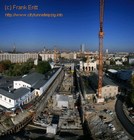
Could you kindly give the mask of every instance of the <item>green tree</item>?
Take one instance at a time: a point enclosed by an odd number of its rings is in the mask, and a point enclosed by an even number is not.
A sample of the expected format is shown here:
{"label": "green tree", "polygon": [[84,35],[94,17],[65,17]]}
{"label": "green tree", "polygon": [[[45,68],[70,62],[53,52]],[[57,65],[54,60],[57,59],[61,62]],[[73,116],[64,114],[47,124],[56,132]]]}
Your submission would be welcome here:
{"label": "green tree", "polygon": [[115,65],[115,62],[112,58],[110,61],[110,65]]}
{"label": "green tree", "polygon": [[37,72],[44,74],[50,70],[51,68],[50,64],[48,63],[50,62],[44,61],[40,61],[37,66],[36,69]]}
{"label": "green tree", "polygon": [[133,90],[134,88],[134,73],[131,78],[131,83]]}
{"label": "green tree", "polygon": [[0,64],[0,73],[2,73],[9,69],[11,65],[11,61],[7,60],[3,61],[1,61]]}
{"label": "green tree", "polygon": [[6,68],[7,71],[10,67],[12,65],[10,60],[7,60],[3,61],[3,62]]}
{"label": "green tree", "polygon": [[2,63],[0,63],[0,73],[3,73],[5,70],[6,69],[4,64]]}

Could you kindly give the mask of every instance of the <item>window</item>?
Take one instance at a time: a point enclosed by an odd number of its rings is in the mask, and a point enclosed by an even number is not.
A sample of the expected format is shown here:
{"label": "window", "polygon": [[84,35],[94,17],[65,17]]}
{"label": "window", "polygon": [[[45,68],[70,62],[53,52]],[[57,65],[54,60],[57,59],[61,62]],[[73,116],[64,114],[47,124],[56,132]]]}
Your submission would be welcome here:
{"label": "window", "polygon": [[6,100],[6,97],[3,99]]}
{"label": "window", "polygon": [[9,99],[10,104],[11,103],[11,99]]}
{"label": "window", "polygon": [[2,95],[0,95],[0,98],[2,98]]}

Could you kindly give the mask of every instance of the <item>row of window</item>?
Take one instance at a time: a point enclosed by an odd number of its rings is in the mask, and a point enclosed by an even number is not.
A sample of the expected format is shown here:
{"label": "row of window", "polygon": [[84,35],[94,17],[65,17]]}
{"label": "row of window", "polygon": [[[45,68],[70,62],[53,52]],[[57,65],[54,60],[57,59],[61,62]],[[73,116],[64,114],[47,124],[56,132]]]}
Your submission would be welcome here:
{"label": "row of window", "polygon": [[[4,97],[4,100],[7,101],[7,99],[8,98]],[[11,99],[9,99],[8,102],[11,103]],[[0,99],[2,99],[2,95],[0,95]]]}
{"label": "row of window", "polygon": [[[10,103],[11,103],[11,99],[8,99],[5,97],[1,95],[0,94],[0,99],[2,99],[2,97],[4,97],[4,100]],[[30,97],[29,96],[27,100],[28,100],[29,103],[31,97],[32,100],[34,97],[34,95]]]}
{"label": "row of window", "polygon": [[[30,86],[26,85],[22,85],[22,87],[27,87],[28,88]],[[16,83],[14,84],[17,85],[21,86],[20,82],[19,84],[17,83]]]}

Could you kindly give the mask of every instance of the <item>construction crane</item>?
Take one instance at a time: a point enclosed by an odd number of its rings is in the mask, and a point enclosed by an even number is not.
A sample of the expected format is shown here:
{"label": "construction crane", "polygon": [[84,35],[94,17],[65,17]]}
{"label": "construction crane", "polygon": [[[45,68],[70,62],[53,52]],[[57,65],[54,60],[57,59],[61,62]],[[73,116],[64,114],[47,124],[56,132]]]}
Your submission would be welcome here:
{"label": "construction crane", "polygon": [[104,0],[100,0],[100,24],[99,39],[99,62],[98,77],[98,98],[101,98],[102,96],[102,88],[103,74],[103,39],[104,35],[103,28],[103,23],[104,9]]}

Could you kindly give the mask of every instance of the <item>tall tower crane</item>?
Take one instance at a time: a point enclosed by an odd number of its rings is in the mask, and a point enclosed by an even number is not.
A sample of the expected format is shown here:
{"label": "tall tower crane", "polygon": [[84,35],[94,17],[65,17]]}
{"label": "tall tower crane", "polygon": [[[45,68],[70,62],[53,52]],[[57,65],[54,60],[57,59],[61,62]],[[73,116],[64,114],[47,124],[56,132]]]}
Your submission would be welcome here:
{"label": "tall tower crane", "polygon": [[98,78],[98,98],[101,98],[102,96],[102,88],[103,74],[103,39],[104,35],[103,28],[103,23],[104,9],[104,0],[100,0],[100,24],[99,39],[99,63]]}

